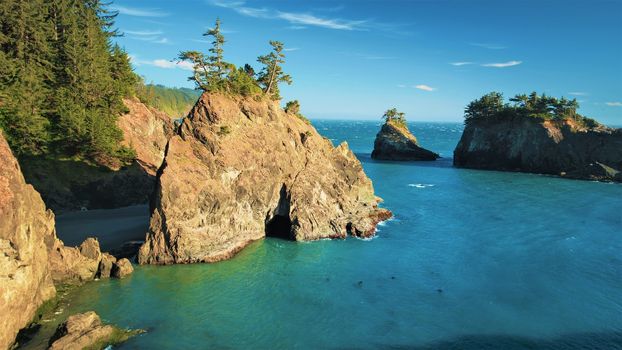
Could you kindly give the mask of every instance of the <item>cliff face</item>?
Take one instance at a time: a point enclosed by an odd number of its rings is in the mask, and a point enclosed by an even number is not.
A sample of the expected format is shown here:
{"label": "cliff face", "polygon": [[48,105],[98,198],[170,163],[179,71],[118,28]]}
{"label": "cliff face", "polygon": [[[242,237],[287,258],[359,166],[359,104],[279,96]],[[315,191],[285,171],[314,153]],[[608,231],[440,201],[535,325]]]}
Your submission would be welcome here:
{"label": "cliff face", "polygon": [[417,140],[410,132],[407,127],[396,124],[397,122],[387,121],[382,127],[376,136],[374,147],[371,157],[375,159],[386,160],[435,160],[440,157],[438,154],[423,148],[419,146]]}
{"label": "cliff face", "polygon": [[581,127],[570,121],[542,121],[526,118],[516,118],[512,120],[494,122],[476,121],[468,123],[454,152],[454,165],[459,167],[528,172],[558,175],[572,178],[611,181],[622,181],[622,129],[600,127],[589,129]]}
{"label": "cliff face", "polygon": [[366,237],[374,234],[376,223],[391,216],[389,211],[377,207],[379,200],[374,194],[372,184],[363,171],[360,163],[345,143],[335,148],[328,140],[321,137],[313,127],[295,115],[286,113],[273,101],[227,97],[219,94],[205,93],[199,100],[181,126],[179,134],[170,139],[163,165],[159,171],[149,232],[139,254],[139,263],[161,264],[217,261],[228,258],[251,242],[270,235],[299,240],[311,240],[323,238],[344,238],[348,233]]}
{"label": "cliff face", "polygon": [[119,118],[118,125],[124,134],[123,144],[131,147],[136,151],[137,159],[133,164],[118,170],[114,170],[77,161],[42,158],[32,158],[20,159],[25,177],[41,194],[47,206],[56,212],[72,210],[79,210],[83,207],[90,209],[112,208],[147,203],[155,185],[155,174],[163,159],[165,146],[174,129],[171,120],[164,114],[146,106],[136,99],[127,99],[123,101],[130,111]]}
{"label": "cliff face", "polygon": [[54,242],[54,214],[46,209],[41,197],[30,185],[26,184],[18,164],[0,131],[0,298],[0,349],[5,349],[9,347],[20,329],[24,327],[31,321],[40,305],[55,294],[55,289],[47,266],[48,260],[47,248]]}

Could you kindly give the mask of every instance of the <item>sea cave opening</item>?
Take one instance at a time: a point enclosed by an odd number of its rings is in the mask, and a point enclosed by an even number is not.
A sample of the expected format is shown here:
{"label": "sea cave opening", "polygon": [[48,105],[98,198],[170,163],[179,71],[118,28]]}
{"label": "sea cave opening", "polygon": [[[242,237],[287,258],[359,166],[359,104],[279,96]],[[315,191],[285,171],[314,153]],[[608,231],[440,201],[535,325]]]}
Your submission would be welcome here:
{"label": "sea cave opening", "polygon": [[266,230],[265,228],[266,237],[272,237],[289,240],[292,240],[293,238],[291,233],[292,223],[289,216],[280,215],[276,215],[266,223]]}

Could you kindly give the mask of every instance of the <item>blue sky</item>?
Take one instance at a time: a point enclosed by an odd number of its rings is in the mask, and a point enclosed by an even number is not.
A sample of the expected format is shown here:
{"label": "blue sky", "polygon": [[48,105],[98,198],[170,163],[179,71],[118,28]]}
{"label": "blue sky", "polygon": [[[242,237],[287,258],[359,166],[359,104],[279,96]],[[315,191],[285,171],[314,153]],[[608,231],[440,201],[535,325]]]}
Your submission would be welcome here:
{"label": "blue sky", "polygon": [[294,84],[282,87],[283,100],[299,99],[303,113],[311,118],[376,119],[388,108],[395,107],[405,112],[410,121],[461,121],[465,104],[489,91],[502,91],[506,97],[535,90],[556,96],[576,97],[581,103],[580,112],[607,124],[622,125],[622,1],[465,1],[308,1],[174,0],[116,0],[111,7],[119,11],[116,26],[126,35],[116,39],[132,57],[136,71],[150,82],[171,86],[193,87],[187,67],[173,61],[181,50],[208,50],[210,45],[201,34],[220,17],[226,40],[225,59],[237,65],[251,64],[258,70],[257,56],[269,52],[268,40],[278,40],[285,43],[287,58],[283,69],[293,77]]}

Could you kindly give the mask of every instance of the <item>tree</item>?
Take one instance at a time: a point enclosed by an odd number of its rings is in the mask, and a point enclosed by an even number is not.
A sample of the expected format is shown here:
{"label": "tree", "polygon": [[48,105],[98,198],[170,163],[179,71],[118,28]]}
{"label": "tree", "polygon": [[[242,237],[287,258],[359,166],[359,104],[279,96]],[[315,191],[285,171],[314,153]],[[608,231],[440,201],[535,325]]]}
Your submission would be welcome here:
{"label": "tree", "polygon": [[254,69],[249,63],[245,64],[243,68],[245,73],[250,77],[254,79],[255,75],[256,74]]}
{"label": "tree", "polygon": [[300,105],[297,99],[286,103],[285,109],[284,109],[286,113],[298,115],[300,112]]}
{"label": "tree", "polygon": [[209,49],[209,52],[213,55],[208,57],[210,63],[216,77],[220,79],[222,78],[225,72],[226,64],[223,59],[223,46],[225,42],[224,36],[221,32],[220,28],[221,20],[217,18],[215,24],[214,28],[208,29],[209,30],[202,35],[205,36],[211,36],[215,39],[212,42],[212,48]]}
{"label": "tree", "polygon": [[406,125],[405,114],[406,113],[400,112],[395,108],[391,108],[384,113],[382,118],[387,122],[397,122],[397,123],[402,125]]}
{"label": "tree", "polygon": [[503,95],[498,92],[492,92],[476,100],[469,103],[465,110],[465,119],[467,122],[471,120],[493,117],[504,109]]}
{"label": "tree", "polygon": [[270,41],[273,51],[266,55],[258,57],[258,62],[262,63],[264,66],[262,70],[259,74],[258,80],[259,84],[263,86],[263,91],[272,98],[276,100],[280,99],[280,92],[278,87],[278,83],[283,82],[287,83],[288,85],[292,83],[291,77],[283,72],[281,65],[286,62],[284,61],[285,55],[283,52],[283,43],[276,41]]}

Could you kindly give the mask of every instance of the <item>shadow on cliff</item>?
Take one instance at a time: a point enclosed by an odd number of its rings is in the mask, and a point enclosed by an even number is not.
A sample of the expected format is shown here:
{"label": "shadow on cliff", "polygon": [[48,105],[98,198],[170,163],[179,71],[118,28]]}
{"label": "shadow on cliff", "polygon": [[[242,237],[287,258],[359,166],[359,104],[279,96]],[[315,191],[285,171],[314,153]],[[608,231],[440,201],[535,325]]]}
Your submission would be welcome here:
{"label": "shadow on cliff", "polygon": [[78,160],[43,157],[27,157],[19,160],[27,183],[31,184],[41,195],[47,207],[51,209],[56,213],[85,209],[109,209],[147,203],[155,185],[155,176],[149,174],[136,162],[117,171],[104,167]]}
{"label": "shadow on cliff", "polygon": [[424,350],[526,350],[583,350],[587,349],[594,350],[611,350],[622,349],[622,332],[608,332],[606,333],[574,333],[547,339],[541,339],[517,336],[505,335],[470,335],[458,337],[448,340],[443,340],[422,346],[416,346],[405,344],[384,344],[380,343],[372,344],[375,349],[401,349]]}

